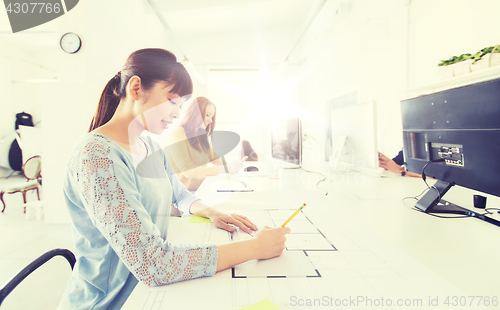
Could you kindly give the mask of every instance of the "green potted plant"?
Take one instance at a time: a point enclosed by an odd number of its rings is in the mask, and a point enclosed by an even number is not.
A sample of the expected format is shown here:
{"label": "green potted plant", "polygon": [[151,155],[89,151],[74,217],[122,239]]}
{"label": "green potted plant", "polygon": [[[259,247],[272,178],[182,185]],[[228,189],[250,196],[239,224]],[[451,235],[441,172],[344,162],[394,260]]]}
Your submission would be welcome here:
{"label": "green potted plant", "polygon": [[473,58],[474,60],[471,66],[471,69],[473,72],[495,66],[500,64],[500,45],[495,45],[497,46],[492,46],[484,48],[479,51],[475,54]]}
{"label": "green potted plant", "polygon": [[450,77],[450,70],[454,70],[452,76],[457,76],[472,72],[470,67],[473,62],[473,54],[467,53],[459,56],[455,56],[449,57],[451,58],[447,60],[443,60],[437,65],[442,68],[445,68],[440,71],[447,77]]}
{"label": "green potted plant", "polygon": [[444,79],[453,77],[494,66],[500,65],[500,45],[497,45],[484,48],[474,54],[467,53],[459,56],[453,56],[446,60],[442,60],[438,65],[440,74],[443,80]]}

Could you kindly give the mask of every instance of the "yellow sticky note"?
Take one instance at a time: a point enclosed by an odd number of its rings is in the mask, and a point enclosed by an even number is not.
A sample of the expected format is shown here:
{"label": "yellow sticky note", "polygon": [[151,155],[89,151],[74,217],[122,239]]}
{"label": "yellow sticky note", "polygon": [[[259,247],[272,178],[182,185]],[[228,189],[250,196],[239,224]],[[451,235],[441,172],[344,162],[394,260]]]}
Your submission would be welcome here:
{"label": "yellow sticky note", "polygon": [[194,215],[191,215],[190,220],[189,218],[189,223],[211,223],[211,220],[208,218],[206,218]]}
{"label": "yellow sticky note", "polygon": [[272,301],[267,298],[264,298],[264,299],[258,302],[253,304],[239,309],[240,310],[280,310]]}

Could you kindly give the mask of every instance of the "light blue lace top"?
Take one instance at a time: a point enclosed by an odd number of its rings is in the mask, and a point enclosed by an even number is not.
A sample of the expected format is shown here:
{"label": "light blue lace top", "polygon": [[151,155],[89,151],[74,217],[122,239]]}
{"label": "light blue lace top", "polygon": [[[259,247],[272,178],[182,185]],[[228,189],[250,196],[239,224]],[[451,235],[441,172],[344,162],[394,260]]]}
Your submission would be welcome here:
{"label": "light blue lace top", "polygon": [[189,207],[197,198],[190,193],[178,179],[160,147],[156,144],[145,141],[149,155],[145,158],[136,157],[105,136],[90,132],[80,141],[72,152],[69,160],[64,185],[64,195],[73,225],[73,234],[76,250],[77,261],[58,309],[120,309],[136,285],[140,281],[151,287],[201,277],[214,275],[216,271],[217,249],[216,245],[174,245],[168,242],[167,234],[171,204],[184,212],[189,212]]}

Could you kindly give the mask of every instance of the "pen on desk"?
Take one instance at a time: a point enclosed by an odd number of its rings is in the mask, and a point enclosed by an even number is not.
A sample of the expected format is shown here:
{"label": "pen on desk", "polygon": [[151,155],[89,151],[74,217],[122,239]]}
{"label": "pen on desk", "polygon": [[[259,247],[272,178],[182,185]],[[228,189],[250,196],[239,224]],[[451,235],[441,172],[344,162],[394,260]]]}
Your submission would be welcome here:
{"label": "pen on desk", "polygon": [[249,190],[217,190],[217,192],[252,192],[255,190],[251,189],[247,189]]}
{"label": "pen on desk", "polygon": [[301,210],[307,205],[305,203],[291,215],[281,226],[281,227],[285,227]]}
{"label": "pen on desk", "polygon": [[252,234],[245,231],[240,228],[241,230],[252,237],[254,237]]}
{"label": "pen on desk", "polygon": [[[230,232],[231,236],[231,240],[233,240],[233,236],[235,232],[236,234],[237,228],[234,229],[234,230]],[[249,235],[252,237],[254,237],[254,235],[251,235],[253,234],[247,232],[240,228],[239,228],[240,230]]]}

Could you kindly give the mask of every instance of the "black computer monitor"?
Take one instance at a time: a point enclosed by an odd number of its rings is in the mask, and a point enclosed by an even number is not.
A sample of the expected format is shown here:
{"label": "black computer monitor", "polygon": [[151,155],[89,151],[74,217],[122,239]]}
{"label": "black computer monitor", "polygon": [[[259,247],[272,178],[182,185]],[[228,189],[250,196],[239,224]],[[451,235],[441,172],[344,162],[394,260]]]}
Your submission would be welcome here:
{"label": "black computer monitor", "polygon": [[302,159],[302,135],[300,118],[296,117],[291,118],[286,118],[278,120],[274,125],[272,131],[272,157],[278,159],[300,166]]}
{"label": "black computer monitor", "polygon": [[425,212],[466,214],[470,215],[471,211],[455,205],[440,203],[442,197],[454,184],[500,197],[500,78],[483,82],[469,85],[401,101],[403,126],[404,156],[408,171],[421,174],[425,166],[424,175],[438,180],[417,203],[416,207]]}

